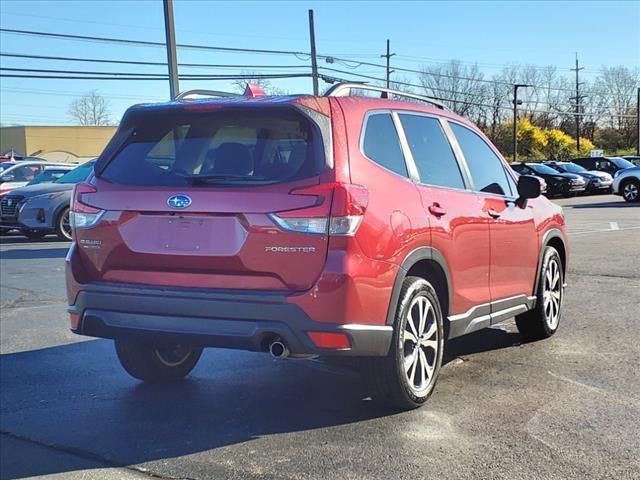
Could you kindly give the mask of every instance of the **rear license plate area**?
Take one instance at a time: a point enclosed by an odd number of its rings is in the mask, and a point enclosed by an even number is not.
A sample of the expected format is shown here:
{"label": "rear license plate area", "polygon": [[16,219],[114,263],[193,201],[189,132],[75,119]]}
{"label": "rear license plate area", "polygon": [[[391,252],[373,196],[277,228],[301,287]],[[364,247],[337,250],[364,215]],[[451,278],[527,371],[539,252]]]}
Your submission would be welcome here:
{"label": "rear license plate area", "polygon": [[178,217],[174,217],[163,219],[161,240],[162,244],[161,246],[164,250],[190,252],[208,250],[209,244],[211,240],[211,228],[210,219],[204,218],[200,218]]}

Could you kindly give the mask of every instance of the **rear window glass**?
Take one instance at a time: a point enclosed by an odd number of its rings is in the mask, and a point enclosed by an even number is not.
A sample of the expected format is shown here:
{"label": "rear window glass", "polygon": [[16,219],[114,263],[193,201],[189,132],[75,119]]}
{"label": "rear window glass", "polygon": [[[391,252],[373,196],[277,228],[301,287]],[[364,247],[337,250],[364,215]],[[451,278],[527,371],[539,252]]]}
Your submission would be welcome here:
{"label": "rear window glass", "polygon": [[143,186],[156,186],[264,184],[291,181],[316,175],[324,169],[325,163],[319,129],[303,115],[289,109],[264,109],[260,111],[249,111],[245,109],[222,109],[212,112],[158,112],[139,114],[127,122],[133,131],[124,145],[107,164],[100,176],[105,179],[119,184]]}

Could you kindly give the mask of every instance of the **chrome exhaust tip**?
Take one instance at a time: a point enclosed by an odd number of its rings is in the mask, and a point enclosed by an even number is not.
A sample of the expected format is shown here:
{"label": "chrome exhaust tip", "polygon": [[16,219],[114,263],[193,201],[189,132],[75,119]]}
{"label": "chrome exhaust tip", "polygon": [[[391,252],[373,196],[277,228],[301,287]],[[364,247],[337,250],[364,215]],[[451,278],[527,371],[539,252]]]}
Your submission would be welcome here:
{"label": "chrome exhaust tip", "polygon": [[274,358],[284,358],[288,357],[290,353],[287,347],[284,342],[278,339],[269,344],[269,351]]}

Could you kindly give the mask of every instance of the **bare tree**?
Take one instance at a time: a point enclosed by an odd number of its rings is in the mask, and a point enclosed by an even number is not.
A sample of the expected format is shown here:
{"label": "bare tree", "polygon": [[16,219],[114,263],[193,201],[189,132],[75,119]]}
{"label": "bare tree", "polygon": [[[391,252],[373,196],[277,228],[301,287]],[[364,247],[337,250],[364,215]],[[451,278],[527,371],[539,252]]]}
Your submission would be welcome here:
{"label": "bare tree", "polygon": [[467,66],[456,60],[453,60],[443,65],[422,65],[419,80],[427,94],[434,97],[450,99],[446,103],[456,113],[477,121],[482,119],[484,115],[484,107],[481,105],[487,97],[486,84],[482,82],[484,76],[476,64]]}
{"label": "bare tree", "polygon": [[596,79],[593,86],[593,94],[600,96],[603,100],[599,107],[604,109],[607,113],[611,115],[608,119],[607,126],[613,127],[622,132],[629,141],[631,137],[635,120],[633,116],[636,106],[636,91],[640,84],[640,72],[638,69],[632,70],[623,66],[617,67],[603,67],[602,72]]}
{"label": "bare tree", "polygon": [[260,76],[261,74],[257,72],[247,71],[242,71],[240,75],[243,77],[233,81],[232,83],[239,93],[244,91],[248,83],[256,85],[262,88],[267,95],[282,95],[286,93],[284,90],[274,86],[270,80]]}
{"label": "bare tree", "polygon": [[94,90],[85,94],[80,98],[73,101],[70,105],[68,114],[81,125],[86,126],[101,126],[110,124],[110,118],[109,105],[108,101]]}

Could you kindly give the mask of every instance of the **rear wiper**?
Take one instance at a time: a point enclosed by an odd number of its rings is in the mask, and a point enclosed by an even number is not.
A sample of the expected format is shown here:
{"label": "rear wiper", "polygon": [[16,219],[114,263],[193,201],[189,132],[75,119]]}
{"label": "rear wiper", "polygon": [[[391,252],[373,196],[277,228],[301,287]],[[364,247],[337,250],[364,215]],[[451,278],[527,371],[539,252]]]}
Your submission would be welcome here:
{"label": "rear wiper", "polygon": [[193,184],[202,183],[206,183],[210,182],[214,183],[218,181],[222,182],[229,181],[261,181],[268,180],[267,178],[262,176],[248,175],[224,174],[213,174],[209,175],[188,175],[184,177],[189,183]]}

